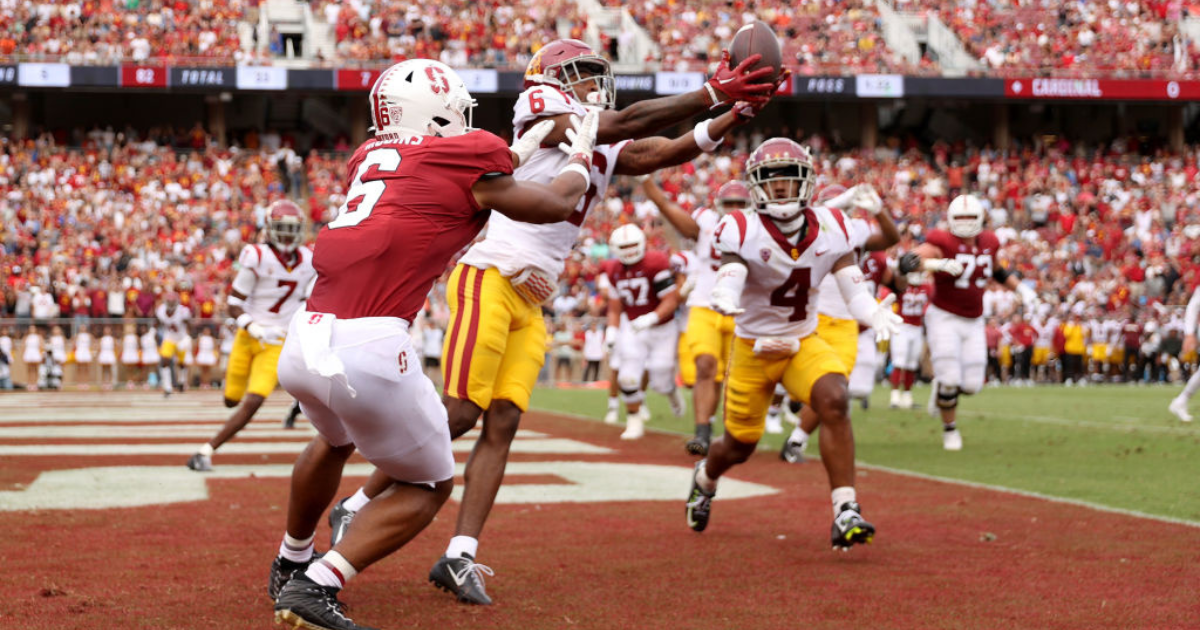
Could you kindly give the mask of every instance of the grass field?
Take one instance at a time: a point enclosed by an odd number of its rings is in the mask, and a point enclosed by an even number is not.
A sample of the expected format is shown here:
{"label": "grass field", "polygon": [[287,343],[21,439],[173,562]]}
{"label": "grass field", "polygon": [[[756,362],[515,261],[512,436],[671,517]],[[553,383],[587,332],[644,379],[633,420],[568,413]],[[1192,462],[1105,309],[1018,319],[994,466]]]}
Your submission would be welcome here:
{"label": "grass field", "polygon": [[[963,398],[959,408],[959,425],[964,437],[964,450],[955,454],[941,449],[940,423],[922,411],[929,389],[919,387],[913,394],[922,410],[904,411],[887,409],[888,389],[877,386],[869,410],[853,407],[858,459],[861,464],[1000,487],[1186,521],[1200,525],[1200,425],[1181,423],[1165,410],[1177,390],[1172,387],[1131,387],[1115,385],[1084,388],[988,388],[977,396]],[[601,418],[605,409],[605,391],[542,388],[535,392],[532,405],[538,409]],[[648,428],[684,434],[691,432],[691,409],[683,420],[672,417],[663,396],[648,395],[655,416]],[[765,435],[758,457],[775,456],[784,436]],[[816,457],[815,443],[808,450]]]}

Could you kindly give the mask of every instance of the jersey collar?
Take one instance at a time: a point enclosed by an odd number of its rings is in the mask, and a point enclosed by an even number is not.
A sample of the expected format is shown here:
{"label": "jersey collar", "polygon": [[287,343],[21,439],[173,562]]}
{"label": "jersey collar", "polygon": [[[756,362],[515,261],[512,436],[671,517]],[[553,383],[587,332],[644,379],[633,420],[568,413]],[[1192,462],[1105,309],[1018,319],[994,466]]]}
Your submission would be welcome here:
{"label": "jersey collar", "polygon": [[815,241],[820,231],[820,227],[811,208],[807,207],[802,210],[805,219],[803,236],[798,243],[793,243],[783,234],[775,223],[761,214],[757,215],[767,232],[775,242],[779,248],[793,260],[797,260]]}
{"label": "jersey collar", "polygon": [[302,263],[302,255],[300,247],[297,247],[293,252],[293,264],[289,266],[288,262],[285,259],[284,255],[279,252],[273,245],[268,244],[268,249],[274,254],[277,259],[285,269],[286,271],[290,272],[297,268]]}

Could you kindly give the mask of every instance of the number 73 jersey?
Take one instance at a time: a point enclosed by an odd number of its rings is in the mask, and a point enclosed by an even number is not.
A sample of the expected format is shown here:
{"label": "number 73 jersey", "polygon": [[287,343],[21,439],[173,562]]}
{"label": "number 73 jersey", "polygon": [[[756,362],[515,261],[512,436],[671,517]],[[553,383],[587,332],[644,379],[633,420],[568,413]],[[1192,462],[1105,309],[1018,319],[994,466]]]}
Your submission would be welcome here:
{"label": "number 73 jersey", "polygon": [[[239,257],[240,270],[233,287],[247,296],[245,310],[258,323],[264,326],[278,326],[286,329],[292,316],[302,304],[316,275],[312,262],[314,253],[308,246],[301,246],[296,249],[293,265],[289,268],[276,250],[267,245],[248,244],[243,249]],[[252,286],[247,287],[246,271],[251,272]]]}
{"label": "number 73 jersey", "polygon": [[837,260],[853,250],[844,216],[839,210],[819,207],[804,209],[806,229],[799,239],[785,237],[770,219],[757,213],[731,212],[722,219],[715,234],[717,252],[739,255],[747,263],[748,273],[740,304],[744,312],[736,316],[736,336],[744,338],[783,337],[801,338],[816,332],[818,288],[823,278],[830,273]]}

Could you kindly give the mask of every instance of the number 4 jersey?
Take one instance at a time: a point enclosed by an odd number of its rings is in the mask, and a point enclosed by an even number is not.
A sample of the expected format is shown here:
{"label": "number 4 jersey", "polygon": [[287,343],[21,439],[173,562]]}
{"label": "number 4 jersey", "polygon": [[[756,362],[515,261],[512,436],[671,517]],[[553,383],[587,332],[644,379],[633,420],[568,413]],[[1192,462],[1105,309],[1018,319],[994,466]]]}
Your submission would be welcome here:
{"label": "number 4 jersey", "polygon": [[313,265],[313,254],[310,248],[302,245],[296,249],[294,262],[290,267],[284,263],[285,256],[268,245],[250,244],[244,247],[239,257],[240,272],[234,282],[233,288],[246,295],[245,311],[260,325],[286,328],[292,316],[303,302],[316,275]]}
{"label": "number 4 jersey", "polygon": [[767,337],[804,337],[814,333],[817,325],[817,287],[841,256],[853,251],[844,215],[840,211],[818,207],[804,209],[806,229],[797,243],[795,235],[787,239],[769,218],[755,213],[731,212],[722,219],[716,231],[716,249],[723,253],[736,254],[745,260],[749,271],[739,306],[745,311],[736,317],[735,336],[753,339]]}

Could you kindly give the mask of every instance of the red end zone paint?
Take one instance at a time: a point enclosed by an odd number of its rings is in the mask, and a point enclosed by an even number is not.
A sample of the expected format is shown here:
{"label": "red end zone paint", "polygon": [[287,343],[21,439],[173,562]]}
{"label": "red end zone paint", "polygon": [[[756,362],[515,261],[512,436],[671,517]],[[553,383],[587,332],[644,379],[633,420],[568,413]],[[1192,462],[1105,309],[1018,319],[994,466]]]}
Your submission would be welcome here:
{"label": "red end zone paint", "polygon": [[[733,472],[733,477],[783,489],[779,494],[724,502],[719,492],[708,531],[698,535],[685,527],[682,486],[677,501],[496,505],[482,538],[479,559],[497,572],[487,585],[496,607],[465,608],[427,584],[425,576],[453,534],[458,505],[450,501],[427,531],[395,556],[366,570],[341,593],[359,623],[384,628],[623,628],[924,628],[953,626],[968,628],[1193,628],[1197,610],[1194,587],[1200,580],[1200,529],[1160,523],[1027,498],[868,471],[859,471],[859,494],[867,518],[879,528],[876,543],[844,554],[829,551],[830,504],[825,473],[819,465],[788,466],[764,451]],[[0,574],[0,627],[41,628],[87,627],[266,628],[272,608],[265,594],[265,576],[282,534],[288,489],[287,478],[221,479],[209,477],[209,501],[129,509],[0,512],[0,554],[9,569]],[[618,439],[621,428],[534,412],[523,417],[522,428],[613,449],[614,453],[582,456],[513,455],[512,462],[576,460],[690,466],[678,436],[652,434],[633,444]],[[183,466],[184,457],[106,457],[98,459],[0,457],[4,471],[123,464]],[[216,466],[261,462],[258,456],[217,454]],[[317,533],[317,549],[327,549],[328,527],[322,522]],[[340,493],[347,496],[363,480],[346,478]],[[16,472],[10,479],[25,484],[29,473]]]}

